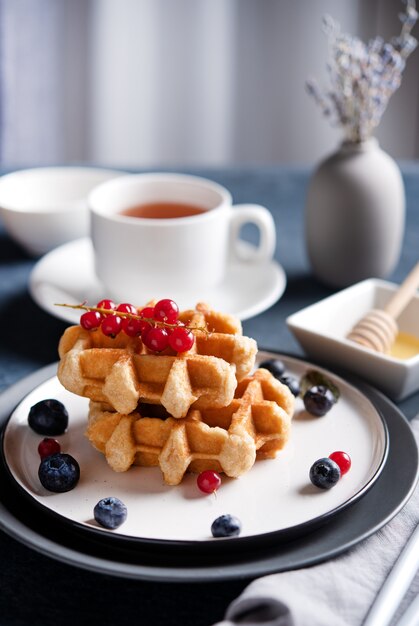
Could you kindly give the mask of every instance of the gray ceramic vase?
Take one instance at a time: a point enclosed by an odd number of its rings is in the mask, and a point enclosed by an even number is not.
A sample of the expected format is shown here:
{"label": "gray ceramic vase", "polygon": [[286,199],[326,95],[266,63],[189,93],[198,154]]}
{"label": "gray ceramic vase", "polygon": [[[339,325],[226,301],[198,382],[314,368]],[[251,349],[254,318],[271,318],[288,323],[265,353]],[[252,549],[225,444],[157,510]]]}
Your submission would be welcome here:
{"label": "gray ceramic vase", "polygon": [[403,182],[399,167],[391,157],[381,149],[374,138],[360,143],[344,142],[338,151],[322,162],[313,174],[307,192],[305,223],[306,248],[313,273],[321,282],[334,287],[344,287],[370,277],[383,278],[391,274],[399,260],[405,225],[405,196]]}

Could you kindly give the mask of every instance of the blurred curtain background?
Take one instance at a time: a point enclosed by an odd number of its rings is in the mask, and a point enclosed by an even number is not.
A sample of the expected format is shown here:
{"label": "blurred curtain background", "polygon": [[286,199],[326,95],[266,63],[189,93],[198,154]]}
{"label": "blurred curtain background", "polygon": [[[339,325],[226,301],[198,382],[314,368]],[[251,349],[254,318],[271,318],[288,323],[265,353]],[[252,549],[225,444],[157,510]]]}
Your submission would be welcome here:
{"label": "blurred curtain background", "polygon": [[[330,127],[304,89],[305,79],[314,76],[327,85],[327,44],[322,29],[322,17],[327,13],[340,22],[342,30],[367,40],[379,34],[387,40],[401,31],[397,13],[403,8],[400,0],[173,0],[0,0],[0,64],[1,165],[7,167],[81,162],[126,167],[229,166],[239,164],[309,164],[319,160],[341,141],[341,130]],[[408,60],[401,87],[393,96],[376,134],[383,148],[398,159],[419,158],[419,49]]]}

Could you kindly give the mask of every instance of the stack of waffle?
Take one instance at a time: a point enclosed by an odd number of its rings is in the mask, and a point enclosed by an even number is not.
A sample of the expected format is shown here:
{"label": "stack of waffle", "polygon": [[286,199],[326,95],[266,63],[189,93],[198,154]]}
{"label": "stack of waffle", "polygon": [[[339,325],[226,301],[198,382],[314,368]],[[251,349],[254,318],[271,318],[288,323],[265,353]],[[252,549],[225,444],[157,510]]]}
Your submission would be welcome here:
{"label": "stack of waffle", "polygon": [[87,331],[78,326],[68,328],[60,340],[58,378],[66,389],[90,399],[87,434],[92,445],[104,454],[109,465],[117,472],[127,471],[132,465],[160,466],[165,482],[171,485],[180,483],[186,471],[200,472],[206,469],[213,469],[236,478],[250,469],[257,458],[271,458],[287,443],[295,400],[288,388],[280,383],[266,370],[257,370],[252,376],[257,350],[256,341],[242,335],[241,323],[232,316],[213,311],[199,303],[195,309],[181,312],[178,318],[192,330],[196,340],[190,351],[177,354],[169,349],[157,354],[145,348],[140,338],[131,338],[123,333],[114,338],[107,337],[99,330]]}

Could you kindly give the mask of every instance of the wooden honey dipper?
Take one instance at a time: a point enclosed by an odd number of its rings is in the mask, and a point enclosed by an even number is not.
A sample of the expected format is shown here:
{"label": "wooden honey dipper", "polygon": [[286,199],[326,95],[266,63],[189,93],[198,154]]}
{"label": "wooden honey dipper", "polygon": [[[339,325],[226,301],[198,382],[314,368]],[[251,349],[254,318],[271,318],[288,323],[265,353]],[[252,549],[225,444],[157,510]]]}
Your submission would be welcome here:
{"label": "wooden honey dipper", "polygon": [[419,286],[419,262],[418,262],[383,309],[373,309],[362,318],[354,327],[347,336],[347,338],[366,347],[378,352],[384,353],[388,353],[396,338],[398,331],[398,326],[396,321],[411,299]]}

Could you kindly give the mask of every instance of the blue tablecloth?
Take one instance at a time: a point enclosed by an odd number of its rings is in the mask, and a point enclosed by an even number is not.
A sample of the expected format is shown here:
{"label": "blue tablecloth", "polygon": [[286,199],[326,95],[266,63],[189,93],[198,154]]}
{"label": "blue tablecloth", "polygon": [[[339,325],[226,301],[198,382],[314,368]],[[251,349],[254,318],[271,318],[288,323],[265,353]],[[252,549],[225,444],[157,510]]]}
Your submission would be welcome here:
{"label": "blue tablecloth", "polygon": [[[239,594],[248,581],[192,585],[188,584],[159,584],[121,579],[77,569],[42,556],[0,532],[0,550],[2,565],[0,569],[0,625],[7,626],[26,624],[105,624],[130,623],[194,626],[207,625],[221,619],[229,602]],[[255,338],[260,347],[303,355],[301,349],[285,325],[285,320],[288,315],[332,293],[331,289],[320,284],[311,276],[303,240],[303,224],[304,202],[309,173],[308,168],[272,167],[265,168],[184,170],[216,180],[230,189],[235,203],[259,203],[269,208],[275,219],[278,236],[276,257],[286,271],[288,282],[286,292],[278,303],[265,312],[244,322],[244,333]],[[28,277],[35,261],[27,256],[7,235],[0,223],[0,392],[26,375],[57,359],[57,344],[66,324],[42,311],[31,299],[27,290]],[[419,257],[419,163],[401,163],[407,197],[407,225],[401,260],[390,279],[399,283]],[[419,393],[398,404],[409,420],[419,411]]]}

